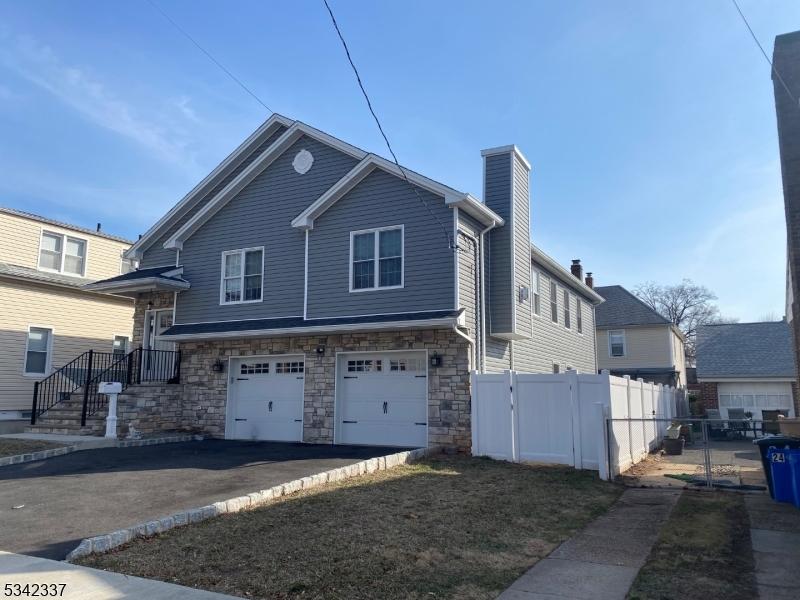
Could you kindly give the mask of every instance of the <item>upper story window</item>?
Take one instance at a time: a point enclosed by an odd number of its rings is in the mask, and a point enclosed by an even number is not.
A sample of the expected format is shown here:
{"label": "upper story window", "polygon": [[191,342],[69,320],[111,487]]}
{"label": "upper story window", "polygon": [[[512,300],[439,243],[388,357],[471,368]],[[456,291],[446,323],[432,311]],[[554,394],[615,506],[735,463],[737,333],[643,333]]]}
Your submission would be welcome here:
{"label": "upper story window", "polygon": [[533,298],[533,310],[536,315],[541,315],[541,304],[540,281],[540,276],[539,272],[534,270],[532,274]]}
{"label": "upper story window", "polygon": [[582,306],[582,302],[580,298],[576,298],[576,329],[579,334],[583,332]]}
{"label": "upper story window", "polygon": [[220,299],[220,304],[233,304],[255,302],[261,302],[263,295],[263,282],[264,252],[263,247],[222,252],[222,269]]}
{"label": "upper story window", "polygon": [[564,289],[563,293],[564,313],[564,324],[567,329],[571,328],[570,296],[568,291]]}
{"label": "upper story window", "polygon": [[86,262],[86,240],[55,232],[43,231],[40,244],[39,265],[40,269],[72,275],[83,276],[85,272]]}
{"label": "upper story window", "polygon": [[403,287],[404,238],[404,230],[403,225],[362,231],[351,232],[350,254],[351,258],[350,272],[350,291],[359,291]]}
{"label": "upper story window", "polygon": [[608,332],[609,348],[610,357],[624,357],[626,352],[625,343],[625,334],[624,330],[613,330]]}
{"label": "upper story window", "polygon": [[135,271],[138,267],[138,261],[134,259],[129,259],[121,256],[120,269],[120,274],[123,275]]}
{"label": "upper story window", "polygon": [[558,314],[557,291],[557,287],[555,282],[551,281],[550,288],[550,299],[551,315],[551,319],[554,323],[558,323]]}

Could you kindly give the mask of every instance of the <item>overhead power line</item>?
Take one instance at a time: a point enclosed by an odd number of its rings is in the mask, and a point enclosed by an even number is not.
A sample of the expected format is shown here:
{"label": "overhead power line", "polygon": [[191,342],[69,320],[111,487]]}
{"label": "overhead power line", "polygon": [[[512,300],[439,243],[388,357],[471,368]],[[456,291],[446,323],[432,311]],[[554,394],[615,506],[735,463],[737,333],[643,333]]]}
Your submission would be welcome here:
{"label": "overhead power line", "polygon": [[366,101],[367,106],[382,136],[395,164],[400,171],[404,180],[406,181],[419,199],[438,223],[442,229],[448,241],[448,246],[453,250],[459,250],[456,242],[447,228],[433,211],[426,200],[421,196],[415,185],[411,183],[404,168],[400,164],[381,123],[373,107],[358,70],[353,60],[347,44],[339,27],[337,21],[327,0],[323,0],[325,6],[331,19],[334,28],[343,47],[348,61],[355,75],[359,87]]}
{"label": "overhead power line", "polygon": [[752,38],[760,50],[765,59],[770,66],[772,71],[779,81],[786,92],[796,105],[800,108],[800,103],[791,91],[783,78],[772,62],[762,45],[755,34],[747,19],[736,0],[731,0]]}
{"label": "overhead power line", "polygon": [[207,57],[231,79],[270,113],[274,112],[269,106],[264,103],[261,99],[227,68],[222,64],[209,52],[202,46],[185,30],[177,23],[152,0],[147,0],[150,5],[166,20],[178,31],[185,37]]}

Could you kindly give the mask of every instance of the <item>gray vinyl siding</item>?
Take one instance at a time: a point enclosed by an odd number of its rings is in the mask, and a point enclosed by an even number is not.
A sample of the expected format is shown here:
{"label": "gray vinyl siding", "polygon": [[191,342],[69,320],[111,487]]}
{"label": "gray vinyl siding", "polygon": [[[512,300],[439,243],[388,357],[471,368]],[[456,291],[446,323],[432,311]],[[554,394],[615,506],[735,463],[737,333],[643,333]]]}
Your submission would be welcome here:
{"label": "gray vinyl siding", "polygon": [[168,230],[164,233],[146,249],[140,263],[141,268],[175,264],[175,249],[164,249],[163,244],[181,227],[248,166],[282,135],[286,131],[286,127],[281,126],[261,144],[226,176],[221,179],[210,191],[192,206],[186,210],[184,214],[172,224]]}
{"label": "gray vinyl siding", "polygon": [[511,368],[511,342],[502,339],[491,337],[487,337],[486,346],[486,373],[500,372]]}
{"label": "gray vinyl siding", "polygon": [[[565,287],[561,281],[539,264],[533,263],[533,268],[540,272],[541,316],[534,316],[532,322],[533,339],[513,341],[514,368],[521,372],[552,373],[553,364],[558,363],[562,371],[569,367],[575,368],[582,373],[594,373],[596,369],[595,329],[594,324],[594,305],[572,288],[568,288],[570,304],[571,328],[566,329],[564,322],[563,294]],[[550,284],[553,279],[557,283],[558,323],[552,321],[550,315]],[[577,332],[577,297],[581,297],[582,333]]]}
{"label": "gray vinyl siding", "polygon": [[459,276],[459,308],[463,308],[466,325],[469,329],[469,334],[474,340],[478,341],[479,323],[479,302],[480,296],[478,267],[479,269],[478,241],[474,238],[460,233],[457,241],[459,248],[458,254]]}
{"label": "gray vinyl siding", "polygon": [[487,228],[473,217],[462,210],[459,210],[458,215],[458,228],[472,236],[478,238],[481,232]]}
{"label": "gray vinyl siding", "polygon": [[[304,135],[185,242],[181,255],[185,278],[190,282],[192,287],[178,295],[176,323],[188,323],[303,315],[305,258],[305,232],[291,226],[291,221],[356,165],[356,159]],[[259,303],[223,305],[219,304],[222,251],[264,246],[263,301]],[[304,175],[298,174],[291,165],[294,158],[301,149],[307,149],[314,157],[313,167]]]}
{"label": "gray vinyl siding", "polygon": [[[515,266],[514,270],[515,284],[512,294],[515,307],[515,334],[530,336],[531,326],[531,306],[532,301],[530,272],[531,256],[530,221],[529,174],[528,170],[515,154],[513,175],[514,179],[513,209],[514,213],[513,223],[514,239]],[[523,286],[529,290],[528,300],[520,301],[518,290]]]}
{"label": "gray vinyl siding", "polygon": [[[431,210],[449,232],[453,226],[452,210],[444,205],[443,198],[417,187],[418,196],[406,181],[377,168],[317,219],[309,237],[308,318],[370,314],[384,314],[430,310],[453,309],[455,300],[455,261],[446,236],[439,222],[431,216]],[[350,232],[394,225],[404,225],[404,288],[349,292]],[[427,202],[428,208],[421,202],[420,197]]]}
{"label": "gray vinyl siding", "polygon": [[484,198],[486,205],[502,217],[506,222],[504,226],[492,230],[488,235],[488,264],[487,274],[488,296],[488,330],[492,333],[512,333],[513,323],[514,298],[512,294],[513,285],[511,239],[513,232],[510,224],[511,220],[511,153],[485,157],[485,181]]}

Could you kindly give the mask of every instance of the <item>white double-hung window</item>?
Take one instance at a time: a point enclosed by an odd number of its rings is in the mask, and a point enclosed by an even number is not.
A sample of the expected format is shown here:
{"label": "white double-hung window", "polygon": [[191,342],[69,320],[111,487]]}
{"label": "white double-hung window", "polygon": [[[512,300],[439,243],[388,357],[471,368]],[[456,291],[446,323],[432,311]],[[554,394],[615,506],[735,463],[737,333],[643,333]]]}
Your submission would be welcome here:
{"label": "white double-hung window", "polygon": [[86,240],[55,232],[43,231],[40,244],[39,265],[40,269],[73,275],[81,276],[85,275],[86,255]]}
{"label": "white double-hung window", "polygon": [[608,332],[609,350],[610,357],[624,357],[626,352],[625,343],[625,330],[613,330]]}
{"label": "white double-hung window", "polygon": [[375,229],[350,232],[350,292],[403,287],[404,239],[404,229],[402,225]]}
{"label": "white double-hung window", "polygon": [[260,302],[263,297],[263,285],[264,251],[263,247],[222,252],[222,269],[220,299],[220,304],[233,304],[255,302]]}
{"label": "white double-hung window", "polygon": [[52,329],[44,327],[30,326],[28,331],[24,369],[24,375],[46,375],[49,369],[50,359],[50,354],[52,343]]}

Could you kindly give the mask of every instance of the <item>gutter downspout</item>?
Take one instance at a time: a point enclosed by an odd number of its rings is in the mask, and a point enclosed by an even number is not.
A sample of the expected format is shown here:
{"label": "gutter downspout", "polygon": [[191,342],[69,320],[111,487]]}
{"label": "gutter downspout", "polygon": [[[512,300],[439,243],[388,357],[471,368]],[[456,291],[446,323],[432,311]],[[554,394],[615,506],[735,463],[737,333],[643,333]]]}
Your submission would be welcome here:
{"label": "gutter downspout", "polygon": [[470,344],[472,352],[470,353],[475,353],[475,342],[468,336],[458,328],[458,324],[454,324],[452,330],[457,334],[463,338]]}
{"label": "gutter downspout", "polygon": [[480,245],[480,269],[481,291],[481,328],[480,367],[480,373],[486,373],[486,339],[487,335],[486,320],[486,291],[485,278],[484,257],[485,253],[484,248],[484,235],[497,226],[497,222],[493,220],[491,225],[479,233]]}

